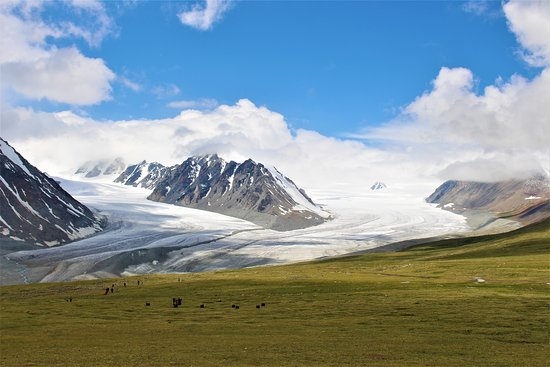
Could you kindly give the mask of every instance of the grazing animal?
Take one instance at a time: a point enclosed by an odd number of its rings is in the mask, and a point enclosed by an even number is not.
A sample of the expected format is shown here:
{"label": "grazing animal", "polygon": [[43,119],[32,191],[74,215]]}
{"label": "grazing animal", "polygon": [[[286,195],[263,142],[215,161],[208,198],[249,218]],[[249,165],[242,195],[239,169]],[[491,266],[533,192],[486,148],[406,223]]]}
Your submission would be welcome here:
{"label": "grazing animal", "polygon": [[114,291],[114,287],[113,287],[110,289],[111,293],[115,292]]}
{"label": "grazing animal", "polygon": [[105,291],[104,295],[107,295],[108,294],[110,289],[109,288],[105,288]]}
{"label": "grazing animal", "polygon": [[201,303],[200,308],[205,308],[205,306],[206,305],[202,304]]}
{"label": "grazing animal", "polygon": [[178,299],[177,302],[178,300],[178,305],[182,305],[182,298],[178,298]]}
{"label": "grazing animal", "polygon": [[150,306],[150,303],[148,302],[146,302],[145,306]]}
{"label": "grazing animal", "polygon": [[256,306],[257,310],[258,309],[261,307],[258,303]]}
{"label": "grazing animal", "polygon": [[236,308],[236,305],[234,304],[233,303],[231,307],[233,308]]}
{"label": "grazing animal", "polygon": [[239,306],[237,305],[236,304],[235,309],[239,309]]}
{"label": "grazing animal", "polygon": [[267,305],[265,303],[261,303],[261,306],[264,307]]}
{"label": "grazing animal", "polygon": [[126,282],[123,283],[124,287],[128,286],[127,285]]}

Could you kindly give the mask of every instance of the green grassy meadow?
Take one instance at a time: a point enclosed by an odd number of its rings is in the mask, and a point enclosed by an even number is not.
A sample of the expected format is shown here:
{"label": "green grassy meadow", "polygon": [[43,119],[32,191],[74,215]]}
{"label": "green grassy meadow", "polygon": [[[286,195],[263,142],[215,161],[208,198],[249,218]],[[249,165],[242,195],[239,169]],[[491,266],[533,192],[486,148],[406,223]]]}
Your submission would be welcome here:
{"label": "green grassy meadow", "polygon": [[[506,234],[435,242],[394,253],[369,254],[300,264],[181,275],[159,275],[120,279],[0,287],[0,362],[2,366],[549,366],[550,359],[550,220]],[[183,307],[173,308],[172,297],[183,297]],[[103,295],[104,289],[114,283],[115,293]],[[138,287],[137,279],[145,281]],[[265,307],[255,308],[264,301]],[[476,277],[486,280],[477,283]]]}

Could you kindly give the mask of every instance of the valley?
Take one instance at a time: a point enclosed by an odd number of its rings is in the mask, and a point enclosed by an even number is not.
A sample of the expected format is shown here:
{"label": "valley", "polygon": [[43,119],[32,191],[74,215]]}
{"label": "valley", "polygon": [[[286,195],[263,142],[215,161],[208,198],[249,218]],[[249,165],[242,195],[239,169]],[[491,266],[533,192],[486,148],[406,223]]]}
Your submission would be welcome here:
{"label": "valley", "polygon": [[[549,352],[548,337],[549,322],[548,269],[550,222],[546,221],[505,234],[438,241],[397,252],[356,256],[290,265],[186,274],[150,275],[124,278],[0,287],[0,308],[4,316],[0,325],[0,364],[4,366],[57,365],[91,366],[115,364],[119,366],[223,365],[302,366],[510,366],[514,365],[541,366],[546,364]],[[182,305],[176,309],[172,305],[172,297],[182,297]],[[114,292],[104,296],[104,288],[113,286]]]}
{"label": "valley", "polygon": [[[103,233],[59,247],[15,252],[6,256],[8,260],[26,268],[26,278],[35,281],[60,281],[155,273],[203,271],[289,263],[345,254],[377,247],[398,241],[446,235],[470,231],[463,217],[437,208],[399,189],[369,190],[355,194],[334,191],[316,192],[314,196],[335,218],[318,226],[286,232],[265,229],[246,221],[210,212],[155,202],[146,199],[150,191],[101,180],[78,180],[60,179],[62,186],[78,200],[108,219],[109,226]],[[50,269],[44,277],[44,267]]]}

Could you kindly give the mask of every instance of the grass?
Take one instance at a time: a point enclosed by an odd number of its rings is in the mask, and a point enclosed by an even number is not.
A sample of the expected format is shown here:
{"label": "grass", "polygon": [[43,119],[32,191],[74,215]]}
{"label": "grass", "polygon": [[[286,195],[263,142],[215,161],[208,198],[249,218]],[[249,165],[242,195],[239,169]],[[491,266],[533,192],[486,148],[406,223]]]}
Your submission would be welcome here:
{"label": "grass", "polygon": [[[550,280],[550,221],[546,221],[508,234],[440,241],[395,253],[373,254],[291,265],[183,275],[159,275],[123,279],[0,287],[0,362],[2,366],[367,366],[545,366],[549,364]],[[183,297],[183,307],[172,308],[172,297]],[[104,296],[104,288],[116,282],[115,293]],[[137,286],[137,279],[144,280],[144,286]],[[232,309],[231,304],[239,304],[240,310]],[[485,279],[484,283],[475,282],[476,277]],[[267,307],[255,308],[263,301]],[[73,302],[64,301],[71,295]]]}

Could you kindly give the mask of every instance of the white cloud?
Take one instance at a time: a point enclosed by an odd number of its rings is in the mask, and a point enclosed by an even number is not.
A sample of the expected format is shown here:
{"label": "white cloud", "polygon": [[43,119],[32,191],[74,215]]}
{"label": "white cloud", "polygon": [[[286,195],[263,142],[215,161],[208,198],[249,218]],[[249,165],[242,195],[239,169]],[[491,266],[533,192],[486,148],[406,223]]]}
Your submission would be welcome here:
{"label": "white cloud", "polygon": [[128,88],[135,92],[138,92],[142,90],[143,89],[141,85],[123,76],[120,76],[116,79],[118,79],[118,81]]}
{"label": "white cloud", "polygon": [[[52,173],[75,168],[86,160],[107,159],[122,156],[129,164],[144,159],[173,165],[194,154],[217,153],[226,159],[243,160],[250,157],[260,162],[274,164],[304,188],[366,188],[375,181],[384,181],[391,186],[401,183],[430,182],[429,191],[442,179],[495,180],[524,176],[535,170],[549,169],[550,152],[547,147],[550,129],[550,69],[544,69],[531,81],[516,75],[505,81],[501,79],[478,93],[474,72],[466,68],[449,68],[443,67],[432,83],[432,87],[406,106],[397,118],[385,125],[354,137],[385,140],[384,148],[374,148],[354,139],[335,139],[310,130],[291,131],[283,116],[264,107],[258,107],[245,98],[234,105],[223,105],[211,110],[185,110],[175,117],[165,119],[100,122],[68,112],[54,114],[4,106],[1,111],[2,135],[36,165]],[[164,85],[153,91],[163,98],[180,93],[175,85]],[[196,108],[207,100],[171,102],[174,108]],[[534,42],[520,41],[532,55],[543,55],[542,47],[526,46]],[[510,22],[512,29],[523,21],[517,19]],[[29,52],[29,58],[41,58]],[[529,28],[527,36],[537,30]]]}
{"label": "white cloud", "polygon": [[182,12],[178,15],[180,20],[184,24],[199,30],[208,30],[212,28],[213,24],[221,19],[225,12],[226,12],[230,9],[232,4],[229,0],[205,0],[204,5],[195,4],[191,10]]}
{"label": "white cloud", "polygon": [[464,11],[477,15],[481,15],[487,12],[489,7],[488,5],[488,1],[486,0],[469,0],[464,3],[462,7]]}
{"label": "white cloud", "polygon": [[546,0],[522,1],[514,0],[504,4],[504,11],[509,23],[511,30],[515,33],[518,40],[524,48],[523,57],[530,64],[534,66],[550,66],[550,1]]}
{"label": "white cloud", "polygon": [[404,108],[402,113],[394,120],[382,126],[351,136],[358,138],[380,140],[393,145],[394,151],[406,152],[410,159],[426,169],[429,174],[435,174],[443,178],[490,181],[526,176],[535,171],[550,171],[550,150],[548,140],[550,136],[550,66],[550,1],[517,1],[513,0],[503,5],[510,29],[515,34],[522,47],[524,59],[532,65],[546,67],[530,81],[516,74],[506,81],[500,78],[492,85],[487,86],[481,93],[476,93],[476,81],[471,69],[442,67],[431,88]]}
{"label": "white cloud", "polygon": [[29,109],[6,107],[2,109],[2,121],[6,121],[2,134],[35,165],[51,173],[73,170],[87,160],[111,159],[120,156],[130,163],[138,162],[144,159],[169,164],[180,163],[189,156],[198,154],[217,153],[225,158],[240,161],[249,158],[276,166],[299,184],[306,187],[327,187],[334,188],[340,185],[362,187],[378,180],[393,182],[404,179],[403,171],[411,173],[407,177],[412,178],[418,170],[411,168],[413,163],[407,162],[404,155],[384,152],[368,148],[360,142],[327,137],[313,131],[299,130],[292,134],[283,116],[264,107],[259,107],[247,100],[241,100],[234,105],[222,105],[211,111],[187,110],[172,118],[157,120],[143,120],[100,122],[68,112],[54,114],[35,112]]}
{"label": "white cloud", "polygon": [[174,97],[180,93],[180,88],[173,84],[168,84],[166,85],[160,85],[153,88],[152,88],[151,92],[159,99],[168,98]]}
{"label": "white cloud", "polygon": [[208,98],[202,98],[195,100],[186,100],[174,101],[167,104],[168,107],[182,109],[211,109],[217,107],[219,104],[216,99]]}
{"label": "white cloud", "polygon": [[112,20],[107,15],[101,3],[94,1],[79,1],[72,5],[75,12],[85,12],[81,18],[86,19],[87,27],[78,26],[69,21],[45,22],[41,15],[47,6],[61,6],[65,4],[38,1],[32,2],[22,2],[13,1],[2,3],[0,7],[0,47],[3,51],[0,55],[0,67],[2,74],[2,92],[9,88],[29,99],[47,99],[51,101],[81,105],[94,104],[110,98],[111,82],[114,78],[114,74],[101,59],[88,58],[74,47],[58,48],[48,41],[66,38],[83,38],[92,46],[97,46],[111,30]]}
{"label": "white cloud", "polygon": [[[478,167],[479,179],[494,180],[524,175],[531,169],[548,168],[550,157],[548,138],[550,134],[550,80],[550,70],[546,70],[530,81],[515,75],[509,82],[486,87],[482,94],[478,95],[474,92],[474,79],[471,71],[463,68],[450,69],[443,67],[433,83],[433,88],[408,105],[398,118],[386,125],[355,136],[368,139],[378,139],[399,144],[417,159],[424,160],[434,153],[441,164],[441,175],[446,178],[474,179],[474,167]],[[469,161],[472,165],[468,171],[461,168]],[[490,170],[488,162],[495,163]]]}
{"label": "white cloud", "polygon": [[3,81],[12,87],[15,91],[28,97],[39,100],[45,98],[54,101],[77,105],[89,105],[108,99],[111,91],[110,81],[114,79],[114,73],[108,68],[101,59],[94,59],[85,57],[76,48],[66,48],[52,51],[48,56],[33,62],[20,62],[6,63],[1,65]]}

